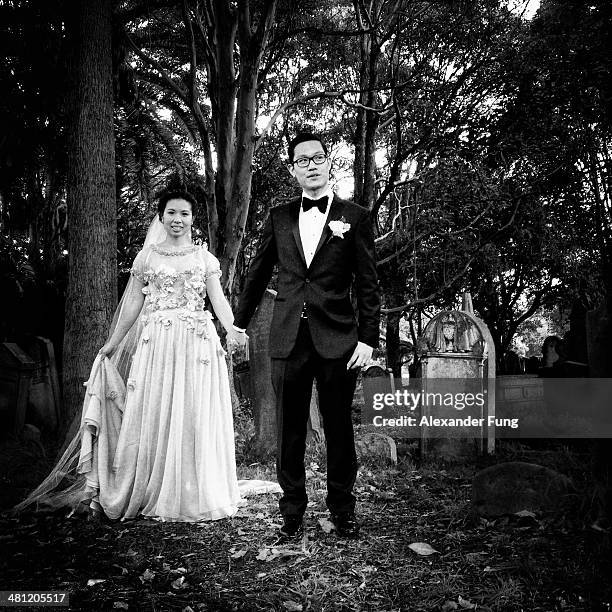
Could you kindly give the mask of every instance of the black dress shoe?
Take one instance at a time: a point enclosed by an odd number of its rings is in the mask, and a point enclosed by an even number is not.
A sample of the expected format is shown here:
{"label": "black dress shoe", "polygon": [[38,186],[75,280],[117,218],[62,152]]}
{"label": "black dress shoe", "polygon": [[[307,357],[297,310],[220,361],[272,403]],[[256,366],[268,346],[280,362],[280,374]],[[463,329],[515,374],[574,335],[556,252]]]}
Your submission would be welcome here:
{"label": "black dress shoe", "polygon": [[338,536],[348,538],[358,538],[360,529],[354,513],[352,512],[346,512],[348,513],[336,514],[332,514],[331,519],[336,528]]}
{"label": "black dress shoe", "polygon": [[285,516],[283,519],[283,524],[278,533],[281,538],[289,540],[290,539],[298,539],[304,534],[303,517],[289,516]]}

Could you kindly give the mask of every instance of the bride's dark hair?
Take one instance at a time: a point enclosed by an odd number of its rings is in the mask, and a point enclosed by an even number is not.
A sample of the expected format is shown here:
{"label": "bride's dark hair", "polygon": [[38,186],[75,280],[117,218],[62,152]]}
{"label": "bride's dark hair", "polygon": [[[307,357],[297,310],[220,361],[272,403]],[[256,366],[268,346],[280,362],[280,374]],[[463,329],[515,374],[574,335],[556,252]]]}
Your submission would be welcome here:
{"label": "bride's dark hair", "polygon": [[198,204],[194,196],[187,191],[179,190],[170,190],[162,193],[159,198],[157,209],[161,221],[167,204],[170,200],[177,199],[181,199],[190,203],[193,217],[197,214]]}

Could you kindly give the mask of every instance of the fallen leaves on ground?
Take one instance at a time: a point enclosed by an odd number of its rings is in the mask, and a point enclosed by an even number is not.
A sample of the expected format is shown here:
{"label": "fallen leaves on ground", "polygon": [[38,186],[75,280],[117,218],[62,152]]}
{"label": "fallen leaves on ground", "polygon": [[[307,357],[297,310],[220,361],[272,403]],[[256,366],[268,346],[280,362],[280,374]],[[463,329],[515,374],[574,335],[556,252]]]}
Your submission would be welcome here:
{"label": "fallen leaves on ground", "polygon": [[318,520],[318,524],[319,524],[324,533],[329,534],[334,530],[335,530],[335,526],[332,521],[326,518],[319,518]]}
{"label": "fallen leaves on ground", "polygon": [[324,456],[309,461],[308,506],[305,537],[295,542],[277,544],[278,511],[276,494],[251,498],[232,519],[198,524],[173,524],[144,520],[95,524],[78,515],[67,519],[63,513],[0,517],[0,541],[5,553],[0,559],[0,574],[8,587],[26,590],[69,590],[71,604],[75,609],[166,610],[221,610],[247,612],[274,610],[325,612],[346,610],[434,612],[458,610],[547,612],[564,609],[586,611],[612,599],[608,577],[611,567],[604,559],[601,536],[591,536],[575,518],[536,516],[527,510],[510,517],[478,519],[470,513],[470,482],[476,466],[438,467],[425,464],[418,468],[404,456],[395,467],[372,465],[360,469],[357,482],[359,519],[363,531],[359,541],[338,538],[325,505],[326,479]]}
{"label": "fallen leaves on ground", "polygon": [[409,544],[408,548],[409,548],[413,551],[419,555],[424,556],[429,556],[440,551],[435,550],[432,546],[427,543],[423,542],[416,542]]}

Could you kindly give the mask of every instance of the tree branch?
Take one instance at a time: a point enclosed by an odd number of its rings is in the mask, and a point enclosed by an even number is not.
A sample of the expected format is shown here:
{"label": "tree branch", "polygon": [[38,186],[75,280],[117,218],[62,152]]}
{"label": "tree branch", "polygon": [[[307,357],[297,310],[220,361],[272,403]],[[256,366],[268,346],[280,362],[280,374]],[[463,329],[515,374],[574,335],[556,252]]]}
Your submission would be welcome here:
{"label": "tree branch", "polygon": [[190,81],[191,99],[192,105],[197,103],[198,96],[197,93],[197,60],[195,38],[191,19],[188,11],[187,0],[183,0],[183,18],[188,35],[191,55],[190,56]]}
{"label": "tree branch", "polygon": [[188,96],[188,92],[172,78],[160,63],[144,53],[134,42],[128,33],[125,31],[125,37],[133,51],[140,59],[158,72],[166,84],[187,104],[189,104]]}
{"label": "tree branch", "polygon": [[284,112],[290,108],[307,102],[314,99],[327,97],[332,98],[336,98],[340,96],[342,92],[336,91],[327,91],[323,92],[315,92],[289,101],[283,104],[277,109],[272,117],[263,129],[260,134],[256,139],[255,151],[258,149],[265,136],[273,126],[277,120]]}
{"label": "tree branch", "polygon": [[478,253],[488,243],[483,243],[477,248],[472,256],[468,260],[465,265],[450,281],[446,281],[437,291],[424,298],[416,299],[401,306],[387,309],[381,309],[382,314],[389,314],[403,311],[418,304],[421,304],[429,302],[453,285],[458,280],[465,274]]}
{"label": "tree branch", "polygon": [[274,23],[277,4],[277,0],[267,0],[265,4],[265,11],[260,18],[257,29],[253,37],[253,44],[260,49],[260,56],[263,51],[265,44]]}

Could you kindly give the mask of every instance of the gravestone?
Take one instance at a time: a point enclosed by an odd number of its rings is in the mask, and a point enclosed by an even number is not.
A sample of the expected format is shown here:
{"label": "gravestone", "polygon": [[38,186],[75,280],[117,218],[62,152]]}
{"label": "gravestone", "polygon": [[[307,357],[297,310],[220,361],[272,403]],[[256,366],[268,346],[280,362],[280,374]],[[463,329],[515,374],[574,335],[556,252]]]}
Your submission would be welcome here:
{"label": "gravestone", "polygon": [[536,356],[532,356],[527,359],[525,363],[525,374],[533,374],[537,375],[539,370],[541,366],[541,362],[540,358]]}
{"label": "gravestone", "polygon": [[[495,417],[495,351],[491,335],[485,324],[474,315],[470,294],[464,294],[462,311],[443,311],[434,316],[426,326],[419,340],[419,351],[421,362],[421,379],[422,397],[420,406],[421,414],[421,430],[421,455],[434,456],[449,460],[470,457],[483,452],[493,453],[495,446],[495,427],[489,424],[489,417]],[[435,425],[443,419],[453,419],[453,424],[445,429]],[[480,399],[470,399],[472,405],[465,406],[466,398],[475,396]],[[470,416],[469,423],[463,424],[458,420],[467,421]],[[422,398],[434,398],[433,403]]]}
{"label": "gravestone", "polygon": [[268,289],[264,294],[247,330],[249,338],[249,366],[250,396],[255,425],[255,446],[257,454],[264,456],[270,454],[276,450],[276,440],[277,424],[275,404],[275,397],[271,382],[271,363],[269,353],[269,335],[276,292]]}
{"label": "gravestone", "polygon": [[34,361],[36,366],[32,373],[32,377],[28,402],[27,421],[42,429],[49,431],[55,431],[59,425],[61,420],[60,409],[61,405],[60,390],[53,345],[50,340],[36,336],[26,338],[20,341],[20,346]]}
{"label": "gravestone", "polygon": [[363,459],[367,457],[372,457],[381,458],[386,460],[393,464],[397,464],[397,447],[394,439],[387,435],[374,432],[367,432],[359,435],[355,441],[355,447],[358,458]]}
{"label": "gravestone", "polygon": [[509,350],[504,354],[502,358],[503,372],[504,375],[519,375],[524,373],[524,368],[521,359],[517,353],[513,350]]}
{"label": "gravestone", "polygon": [[395,392],[395,380],[392,372],[390,369],[386,369],[375,363],[364,368],[361,373],[361,385],[362,403],[363,401],[363,379],[380,379],[380,381],[385,387],[388,380],[388,390],[390,392]]}
{"label": "gravestone", "polygon": [[586,340],[588,357],[588,361],[590,376],[594,378],[605,378],[612,377],[612,359],[611,355],[612,339],[612,332],[607,305],[604,300],[596,309],[591,310],[586,313]]}
{"label": "gravestone", "polygon": [[236,393],[240,399],[245,399],[250,398],[250,368],[247,359],[241,360],[242,355],[239,355],[238,358],[234,358],[235,353],[232,354],[233,374],[234,386]]}
{"label": "gravestone", "polygon": [[[369,457],[383,458],[396,465],[397,461],[397,449],[395,441],[391,436],[376,432],[363,431],[357,435],[355,442],[355,447],[359,460]],[[364,387],[368,389],[368,383],[372,381],[376,386],[377,393],[381,391],[391,393],[395,392],[395,387],[396,381],[391,370],[384,368],[377,364],[371,364],[363,369],[358,380],[359,382],[357,389],[361,394],[361,403],[363,406],[364,400]]]}
{"label": "gravestone", "polygon": [[322,417],[319,410],[318,399],[318,392],[316,386],[316,381],[313,385],[311,397],[309,418],[307,426],[307,442],[312,441],[316,443],[322,443],[324,439],[324,435]]}
{"label": "gravestone", "polygon": [[25,423],[26,411],[32,376],[37,364],[17,344],[8,342],[0,344],[0,430],[7,432],[11,431],[16,434],[21,433]]}
{"label": "gravestone", "polygon": [[586,365],[588,361],[587,319],[587,310],[584,306],[581,300],[574,300],[569,318],[570,328],[564,337],[564,342],[568,359],[574,362]]}
{"label": "gravestone", "polygon": [[362,410],[365,404],[364,386],[368,387],[368,379],[376,379],[380,381],[384,380],[383,386],[386,386],[386,381],[390,379],[390,385],[389,390],[391,390],[395,383],[392,375],[388,370],[377,364],[375,363],[361,369],[357,377],[353,399],[353,407],[360,411]]}

